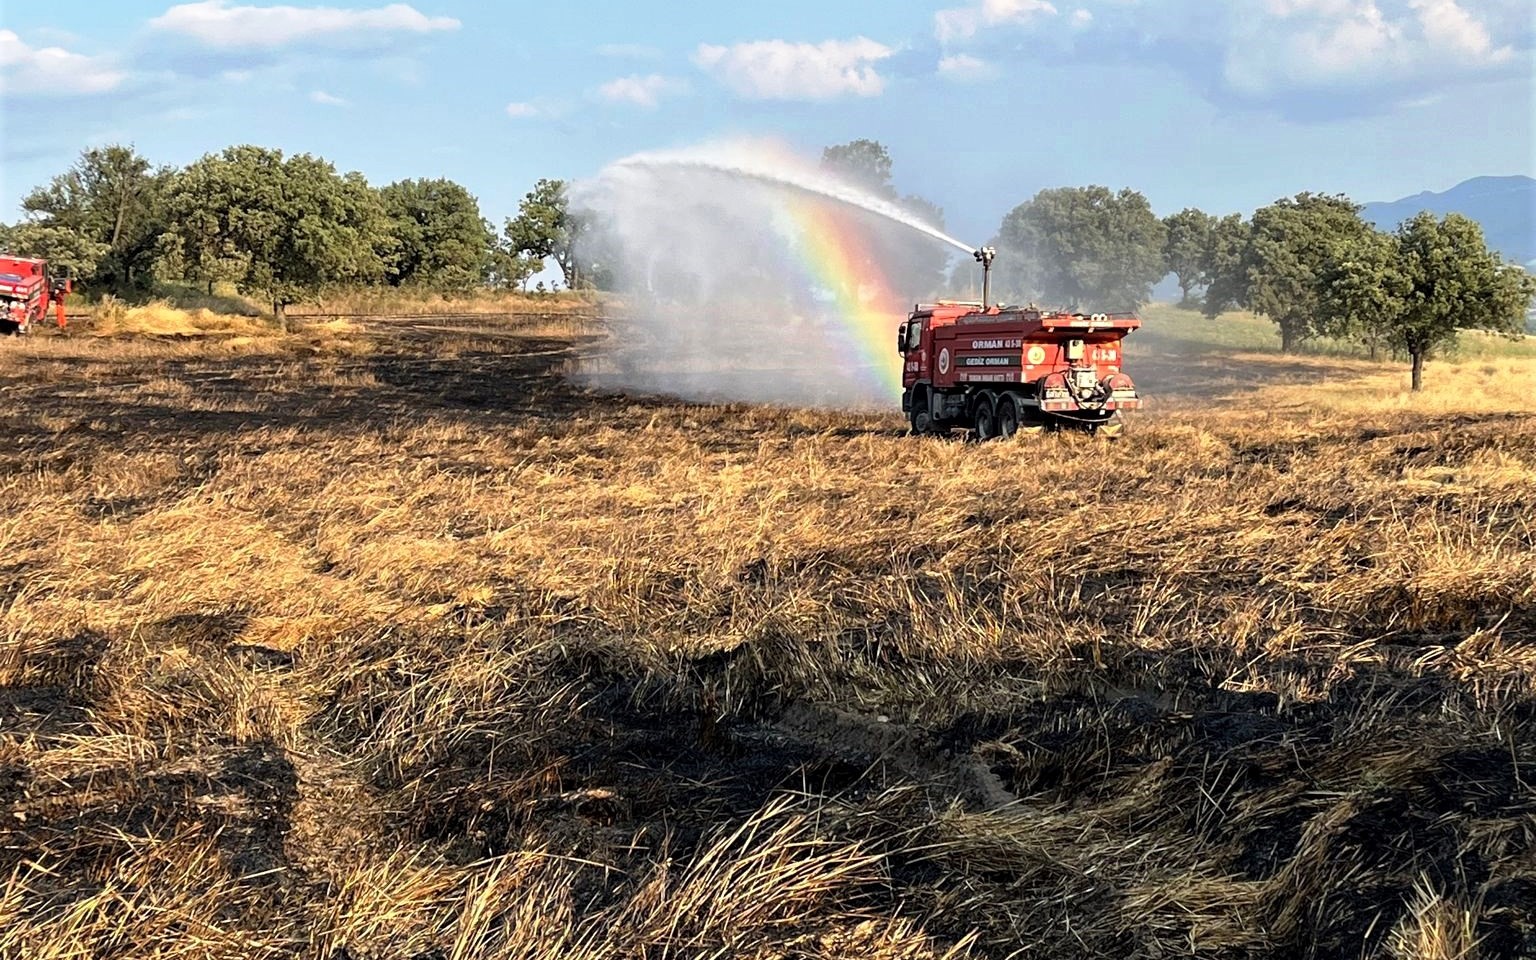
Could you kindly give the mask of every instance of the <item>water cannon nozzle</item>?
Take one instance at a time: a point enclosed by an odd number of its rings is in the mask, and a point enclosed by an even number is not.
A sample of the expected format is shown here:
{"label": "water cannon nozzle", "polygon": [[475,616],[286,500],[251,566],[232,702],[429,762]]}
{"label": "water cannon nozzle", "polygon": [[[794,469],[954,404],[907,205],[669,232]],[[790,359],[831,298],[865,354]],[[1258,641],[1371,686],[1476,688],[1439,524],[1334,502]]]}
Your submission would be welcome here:
{"label": "water cannon nozzle", "polygon": [[993,261],[996,252],[994,248],[988,247],[983,247],[972,252],[976,262],[988,265]]}

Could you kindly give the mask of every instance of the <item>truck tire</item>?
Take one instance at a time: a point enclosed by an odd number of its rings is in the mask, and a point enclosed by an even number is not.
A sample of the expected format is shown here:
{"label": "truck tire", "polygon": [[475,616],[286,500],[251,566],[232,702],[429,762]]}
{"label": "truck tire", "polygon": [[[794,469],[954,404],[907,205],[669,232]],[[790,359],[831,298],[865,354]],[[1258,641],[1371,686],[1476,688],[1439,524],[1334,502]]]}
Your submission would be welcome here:
{"label": "truck tire", "polygon": [[1010,392],[999,398],[996,408],[996,419],[998,434],[1000,438],[1005,440],[1013,437],[1018,430],[1021,422],[1021,413],[1017,397]]}
{"label": "truck tire", "polygon": [[974,414],[975,435],[978,441],[985,441],[993,439],[997,436],[997,426],[995,400],[993,393],[988,392],[982,394],[976,403]]}
{"label": "truck tire", "polygon": [[924,388],[913,391],[910,401],[909,420],[912,434],[919,436],[929,435],[934,432],[931,411],[931,404],[928,392]]}

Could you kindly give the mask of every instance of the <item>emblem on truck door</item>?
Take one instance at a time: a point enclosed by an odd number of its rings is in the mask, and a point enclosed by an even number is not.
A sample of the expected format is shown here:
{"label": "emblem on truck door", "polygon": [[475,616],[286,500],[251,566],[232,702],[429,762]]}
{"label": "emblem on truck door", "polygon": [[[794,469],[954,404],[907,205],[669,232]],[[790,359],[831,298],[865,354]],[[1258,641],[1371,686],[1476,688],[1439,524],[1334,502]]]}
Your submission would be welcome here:
{"label": "emblem on truck door", "polygon": [[950,353],[948,348],[942,348],[938,358],[938,370],[941,375],[947,375],[950,370],[951,362]]}

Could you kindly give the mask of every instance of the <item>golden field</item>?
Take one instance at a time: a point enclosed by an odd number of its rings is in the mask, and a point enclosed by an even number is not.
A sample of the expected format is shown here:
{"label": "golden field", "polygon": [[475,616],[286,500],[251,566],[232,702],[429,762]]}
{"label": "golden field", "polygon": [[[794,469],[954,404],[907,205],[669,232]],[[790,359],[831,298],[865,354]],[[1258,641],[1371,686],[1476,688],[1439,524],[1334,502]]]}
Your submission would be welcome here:
{"label": "golden field", "polygon": [[1430,365],[1424,395],[1405,394],[1406,369],[1338,356],[1279,357],[1250,320],[1210,321],[1153,312],[1127,363],[1154,403],[1117,443],[1056,434],[986,445],[905,436],[901,417],[623,397],[579,389],[562,375],[605,336],[601,323],[565,316],[364,320],[212,335],[48,336],[0,343],[0,940],[0,957],[652,958],[1139,957],[1493,958],[1536,953],[1536,360],[1520,345]]}

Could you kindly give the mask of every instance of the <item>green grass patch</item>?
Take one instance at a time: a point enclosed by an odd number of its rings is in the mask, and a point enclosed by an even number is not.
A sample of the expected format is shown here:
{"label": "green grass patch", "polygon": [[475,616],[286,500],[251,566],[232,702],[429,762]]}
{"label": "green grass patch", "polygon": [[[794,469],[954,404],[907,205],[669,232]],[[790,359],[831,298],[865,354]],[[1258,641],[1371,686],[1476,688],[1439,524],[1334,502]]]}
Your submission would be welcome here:
{"label": "green grass patch", "polygon": [[[1212,352],[1244,352],[1279,353],[1281,342],[1277,326],[1267,318],[1245,311],[1231,311],[1210,319],[1197,310],[1154,302],[1139,311],[1144,327],[1134,335],[1136,344],[1147,351],[1184,355]],[[1465,330],[1460,333],[1456,342],[1438,352],[1437,359],[1470,360],[1516,358],[1536,358],[1536,336],[1525,335],[1513,337],[1476,330]],[[1369,352],[1363,344],[1334,338],[1317,338],[1301,345],[1298,355],[1329,356],[1369,359]],[[1406,362],[1406,355],[1396,357],[1389,348],[1378,352],[1377,360],[1391,363]]]}

